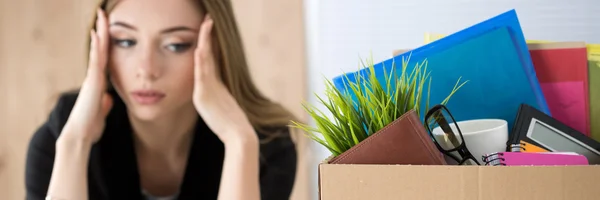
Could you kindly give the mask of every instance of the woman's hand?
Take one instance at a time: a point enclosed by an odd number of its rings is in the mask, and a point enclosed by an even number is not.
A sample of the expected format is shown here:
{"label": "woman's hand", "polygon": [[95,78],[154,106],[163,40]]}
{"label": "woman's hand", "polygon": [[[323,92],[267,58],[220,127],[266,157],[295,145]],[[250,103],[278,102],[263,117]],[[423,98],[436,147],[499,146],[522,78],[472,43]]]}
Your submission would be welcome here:
{"label": "woman's hand", "polygon": [[103,131],[105,123],[105,119],[112,106],[112,98],[105,92],[107,86],[106,73],[109,42],[109,38],[107,20],[105,13],[100,9],[97,10],[96,31],[91,31],[91,42],[89,56],[89,62],[86,76],[79,93],[77,100],[63,129],[60,138],[69,140],[74,139],[78,141],[83,141],[87,143],[92,144],[99,140]]}
{"label": "woman's hand", "polygon": [[254,130],[245,113],[231,94],[219,76],[219,68],[215,62],[211,40],[211,34],[213,25],[213,21],[211,17],[207,15],[201,26],[198,40],[198,44],[195,54],[195,83],[193,95],[193,102],[198,112],[211,130],[214,132],[225,145],[225,155],[220,185],[220,189],[218,199],[237,200],[237,199],[252,200],[260,200],[259,173],[259,147],[258,138]]}
{"label": "woman's hand", "polygon": [[234,143],[239,144],[239,142],[246,144],[254,144],[258,145],[258,139],[256,134],[245,113],[223,83],[219,75],[219,69],[215,61],[212,45],[211,37],[213,22],[211,17],[207,15],[202,23],[198,39],[198,44],[195,53],[195,82],[193,96],[193,102],[198,112],[209,127],[220,139],[226,145]]}
{"label": "woman's hand", "polygon": [[47,194],[49,199],[73,199],[88,200],[88,171],[89,155],[92,144],[99,140],[103,131],[105,122],[105,118],[112,106],[112,99],[105,93],[106,83],[107,82],[105,74],[107,59],[108,40],[109,41],[107,20],[105,15],[99,8],[96,26],[96,31],[91,31],[91,44],[90,49],[89,64],[86,77],[83,83],[76,102],[56,144],[56,151],[51,178]]}

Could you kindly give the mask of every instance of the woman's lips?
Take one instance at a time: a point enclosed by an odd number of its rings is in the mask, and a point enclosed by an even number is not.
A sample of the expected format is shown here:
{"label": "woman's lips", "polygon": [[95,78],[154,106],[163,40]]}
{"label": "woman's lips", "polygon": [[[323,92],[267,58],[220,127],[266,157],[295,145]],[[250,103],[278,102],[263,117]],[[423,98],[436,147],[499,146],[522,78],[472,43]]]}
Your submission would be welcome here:
{"label": "woman's lips", "polygon": [[161,101],[165,96],[165,94],[161,92],[154,90],[137,90],[130,93],[135,101],[141,104],[147,105],[150,104],[155,104]]}

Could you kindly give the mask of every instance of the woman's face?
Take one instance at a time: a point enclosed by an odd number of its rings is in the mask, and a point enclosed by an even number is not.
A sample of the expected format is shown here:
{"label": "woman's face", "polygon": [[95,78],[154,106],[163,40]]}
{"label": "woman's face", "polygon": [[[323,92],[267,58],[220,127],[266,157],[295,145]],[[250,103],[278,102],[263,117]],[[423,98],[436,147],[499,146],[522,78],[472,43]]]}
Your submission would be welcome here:
{"label": "woman's face", "polygon": [[152,120],[162,115],[169,114],[175,114],[186,109],[194,109],[192,105],[194,52],[202,16],[195,5],[190,0],[121,0],[114,8],[109,15],[109,21],[111,42],[109,66],[112,83],[132,114],[142,120]]}

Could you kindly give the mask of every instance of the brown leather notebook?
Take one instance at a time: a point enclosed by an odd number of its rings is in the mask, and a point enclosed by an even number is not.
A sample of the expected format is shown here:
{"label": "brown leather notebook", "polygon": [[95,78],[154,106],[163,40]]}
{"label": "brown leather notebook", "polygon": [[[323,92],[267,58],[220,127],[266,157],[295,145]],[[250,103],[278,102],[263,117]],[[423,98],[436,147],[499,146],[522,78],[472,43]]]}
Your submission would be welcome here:
{"label": "brown leather notebook", "polygon": [[380,130],[340,155],[333,158],[328,162],[331,164],[401,164],[424,165],[447,165],[442,153],[436,147],[433,141],[428,134],[415,111],[411,110]]}

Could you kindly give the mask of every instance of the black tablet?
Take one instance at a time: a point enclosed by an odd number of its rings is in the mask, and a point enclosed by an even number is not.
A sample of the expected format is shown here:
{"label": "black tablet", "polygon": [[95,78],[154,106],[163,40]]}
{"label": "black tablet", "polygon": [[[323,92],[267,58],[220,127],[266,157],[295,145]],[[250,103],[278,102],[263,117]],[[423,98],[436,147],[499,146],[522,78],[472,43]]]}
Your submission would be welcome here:
{"label": "black tablet", "polygon": [[522,141],[538,146],[552,152],[574,152],[586,156],[590,164],[600,164],[600,143],[551,117],[529,105],[522,104],[519,109],[513,128],[508,146],[511,144],[518,144]]}

